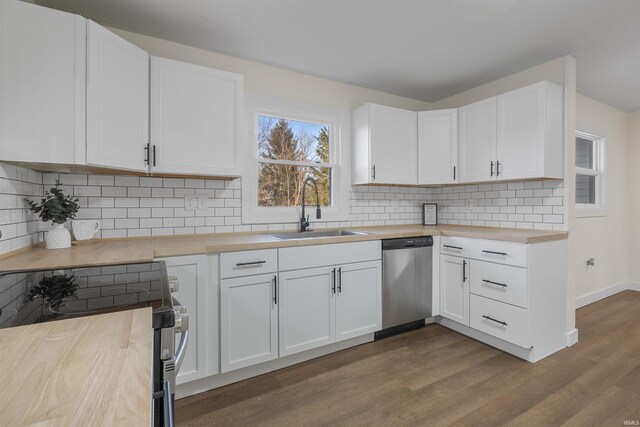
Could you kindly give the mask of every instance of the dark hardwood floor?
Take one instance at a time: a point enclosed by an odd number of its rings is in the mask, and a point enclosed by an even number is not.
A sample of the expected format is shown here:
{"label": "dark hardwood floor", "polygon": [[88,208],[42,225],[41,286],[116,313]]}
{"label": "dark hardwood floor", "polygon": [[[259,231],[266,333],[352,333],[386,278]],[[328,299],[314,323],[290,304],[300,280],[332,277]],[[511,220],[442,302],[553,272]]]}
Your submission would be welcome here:
{"label": "dark hardwood floor", "polygon": [[255,426],[340,425],[366,426],[391,425],[430,425],[493,426],[505,424],[523,426],[587,425],[600,426],[622,426],[626,420],[635,425],[640,421],[640,292],[626,291],[576,311],[580,342],[533,365],[438,325],[431,325],[422,329],[353,348],[178,401],[177,420],[179,425]]}

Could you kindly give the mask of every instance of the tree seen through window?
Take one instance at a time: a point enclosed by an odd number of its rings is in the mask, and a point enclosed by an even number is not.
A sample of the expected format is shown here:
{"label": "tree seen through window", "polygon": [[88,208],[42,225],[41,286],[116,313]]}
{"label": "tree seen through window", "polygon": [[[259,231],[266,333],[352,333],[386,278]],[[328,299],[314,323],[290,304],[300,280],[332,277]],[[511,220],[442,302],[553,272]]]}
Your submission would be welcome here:
{"label": "tree seen through window", "polygon": [[[329,163],[330,155],[330,128],[326,125],[291,120],[259,115],[258,120],[258,205],[264,207],[301,206],[302,185],[308,175],[317,181],[320,206],[331,206],[332,167]],[[306,205],[317,204],[315,193],[311,188],[306,191],[307,200]]]}

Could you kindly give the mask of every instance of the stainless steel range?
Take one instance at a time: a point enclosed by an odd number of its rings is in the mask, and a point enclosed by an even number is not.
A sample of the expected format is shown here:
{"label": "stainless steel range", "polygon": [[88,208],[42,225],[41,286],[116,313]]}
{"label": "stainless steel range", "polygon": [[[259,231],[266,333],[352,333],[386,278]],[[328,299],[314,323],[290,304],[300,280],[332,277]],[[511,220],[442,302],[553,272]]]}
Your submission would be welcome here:
{"label": "stainless steel range", "polygon": [[18,271],[0,274],[0,295],[7,291],[21,294],[13,307],[0,311],[0,328],[32,324],[146,307],[152,307],[153,341],[153,400],[153,418],[155,426],[174,426],[175,377],[183,360],[188,339],[188,317],[185,307],[170,294],[178,290],[179,285],[176,278],[168,276],[164,261],[134,264],[101,266],[86,268],[71,268],[60,270]]}

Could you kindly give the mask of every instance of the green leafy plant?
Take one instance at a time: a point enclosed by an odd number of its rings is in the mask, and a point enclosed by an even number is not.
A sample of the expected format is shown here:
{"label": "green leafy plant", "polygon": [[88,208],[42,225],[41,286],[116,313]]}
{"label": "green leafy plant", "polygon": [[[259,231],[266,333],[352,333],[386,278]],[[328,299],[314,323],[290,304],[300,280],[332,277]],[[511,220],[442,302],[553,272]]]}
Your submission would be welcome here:
{"label": "green leafy plant", "polygon": [[44,196],[38,204],[25,198],[25,200],[31,211],[39,215],[43,222],[51,221],[55,224],[63,224],[69,219],[74,219],[79,209],[78,199],[64,193],[59,187],[62,185],[58,179],[55,185],[49,191],[45,191]]}
{"label": "green leafy plant", "polygon": [[45,277],[29,290],[27,298],[30,302],[37,298],[43,298],[50,308],[57,309],[64,305],[63,299],[71,297],[73,299],[77,299],[78,284],[75,283],[75,276],[58,275],[54,275],[49,277]]}

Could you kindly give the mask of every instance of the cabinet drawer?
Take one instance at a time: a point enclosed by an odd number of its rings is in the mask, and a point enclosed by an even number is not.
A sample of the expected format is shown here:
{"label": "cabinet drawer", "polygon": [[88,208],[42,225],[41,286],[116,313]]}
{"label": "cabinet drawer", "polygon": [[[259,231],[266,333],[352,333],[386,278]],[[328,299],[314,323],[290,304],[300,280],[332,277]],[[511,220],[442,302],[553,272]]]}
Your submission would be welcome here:
{"label": "cabinet drawer", "polygon": [[277,249],[266,249],[262,250],[258,250],[237,252],[223,253],[220,256],[220,278],[227,278],[270,273],[277,271]]}
{"label": "cabinet drawer", "polygon": [[497,264],[475,260],[470,260],[470,289],[471,293],[526,308],[528,308],[527,269],[518,267]]}
{"label": "cabinet drawer", "polygon": [[470,295],[470,325],[472,328],[496,337],[524,348],[530,347],[528,310],[501,302],[475,295]]}
{"label": "cabinet drawer", "polygon": [[370,241],[306,246],[299,247],[283,248],[279,249],[279,271],[284,271],[335,265],[376,260],[381,259],[381,240]]}
{"label": "cabinet drawer", "polygon": [[447,236],[441,236],[441,248],[440,250],[442,254],[454,255],[455,256],[465,257],[465,258],[469,257],[469,248],[470,244],[468,238],[461,237]]}
{"label": "cabinet drawer", "polygon": [[471,239],[470,248],[470,258],[488,261],[502,264],[513,265],[523,267],[527,267],[527,245],[523,243],[518,243],[492,240],[476,239]]}

